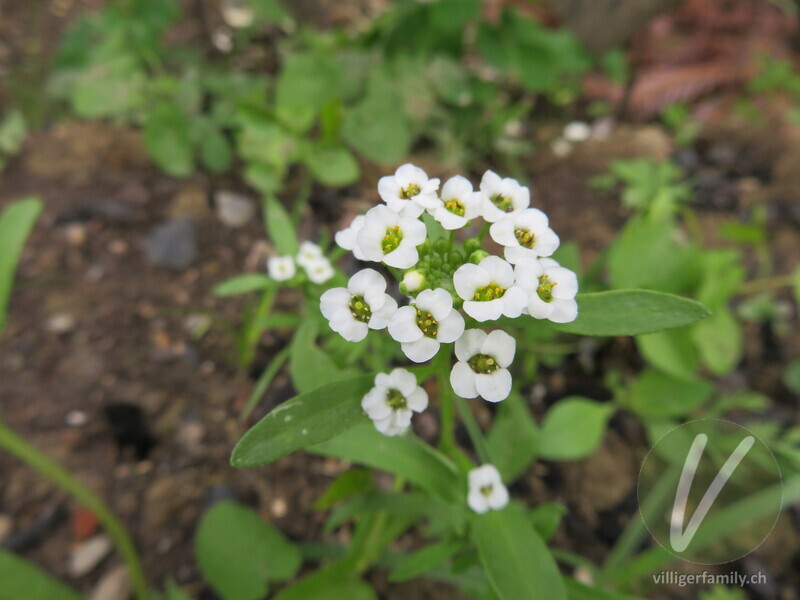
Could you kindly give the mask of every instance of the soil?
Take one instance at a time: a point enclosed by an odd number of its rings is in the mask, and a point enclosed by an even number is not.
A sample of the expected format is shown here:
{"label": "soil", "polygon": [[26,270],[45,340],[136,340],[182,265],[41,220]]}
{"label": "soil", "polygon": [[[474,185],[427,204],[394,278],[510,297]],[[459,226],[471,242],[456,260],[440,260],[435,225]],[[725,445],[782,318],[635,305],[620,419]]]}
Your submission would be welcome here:
{"label": "soil", "polygon": [[[268,249],[259,219],[235,230],[220,223],[210,200],[220,188],[250,193],[237,179],[196,176],[182,182],[165,176],[151,166],[138,132],[105,124],[66,121],[36,132],[0,177],[0,208],[24,196],[38,196],[46,208],[23,254],[0,356],[0,404],[4,421],[104,497],[132,532],[153,586],[172,577],[196,597],[214,598],[201,579],[192,548],[194,531],[206,506],[219,497],[233,497],[248,503],[295,541],[320,540],[326,513],[314,510],[314,501],[348,464],[298,453],[259,469],[235,470],[227,462],[232,447],[251,424],[293,392],[282,374],[247,423],[237,418],[260,370],[287,341],[280,331],[262,338],[255,367],[248,373],[237,365],[231,331],[242,313],[242,299],[214,299],[209,292],[216,283],[244,272],[261,270]],[[724,218],[748,219],[754,204],[766,206],[776,273],[789,273],[800,257],[800,191],[794,151],[776,143],[774,133],[732,123],[729,128],[705,132],[694,146],[693,174],[713,172],[715,184],[696,200],[703,229],[711,234]],[[637,468],[646,447],[641,427],[630,415],[616,415],[601,450],[589,460],[572,463],[538,463],[511,491],[532,504],[549,500],[562,501],[570,509],[555,538],[555,546],[601,561],[636,509],[634,492]],[[563,240],[578,242],[586,266],[614,239],[627,215],[615,197],[588,189],[586,179],[605,170],[611,158],[671,156],[675,151],[668,134],[655,126],[617,127],[605,141],[589,141],[561,158],[543,149],[528,166],[537,205],[547,212]],[[6,454],[0,454],[0,514],[11,518],[14,549],[85,593],[120,563],[114,553],[86,576],[69,576],[68,559],[85,532],[85,515],[56,488]],[[556,400],[577,392],[603,401],[611,396],[601,376],[609,365],[630,374],[642,365],[630,340],[621,337],[593,350],[596,368],[588,373],[573,356],[557,369],[549,369],[525,397],[538,417]],[[782,420],[796,425],[796,398],[781,384],[781,366],[800,355],[800,339],[748,326],[746,357],[727,385],[749,387],[772,397]],[[798,513],[792,508],[782,518],[779,534],[735,568],[766,570],[774,581],[776,596],[762,589],[747,590],[751,598],[800,599]],[[194,219],[200,257],[188,268],[174,272],[148,263],[144,244],[155,226],[179,217]],[[337,193],[316,189],[311,202],[326,209],[324,223],[306,216],[304,231],[336,226],[352,210],[373,203],[377,170],[367,167],[361,184]],[[371,576],[382,598],[459,598],[451,588],[424,580],[390,587],[381,572]],[[653,600],[694,598],[692,590],[665,587],[647,593]],[[347,529],[327,537],[331,541],[347,541]],[[424,167],[441,172],[431,160]],[[64,17],[49,26],[58,30]]]}

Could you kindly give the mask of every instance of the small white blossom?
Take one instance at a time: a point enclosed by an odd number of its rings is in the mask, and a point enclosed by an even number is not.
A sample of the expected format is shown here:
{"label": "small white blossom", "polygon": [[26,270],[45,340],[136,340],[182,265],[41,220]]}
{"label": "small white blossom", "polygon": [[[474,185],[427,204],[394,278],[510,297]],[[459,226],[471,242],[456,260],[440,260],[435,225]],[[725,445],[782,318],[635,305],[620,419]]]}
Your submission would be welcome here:
{"label": "small white blossom", "polygon": [[491,402],[498,402],[507,398],[511,390],[512,378],[508,368],[513,360],[516,348],[516,342],[514,338],[502,330],[495,330],[488,334],[483,330],[469,329],[455,342],[455,353],[458,360],[451,371],[450,382],[455,393],[462,398],[473,398],[480,396]]}
{"label": "small white blossom", "polygon": [[366,215],[357,215],[348,227],[337,232],[334,237],[336,244],[344,250],[352,251],[356,259],[364,261],[367,260],[358,247],[357,240],[358,234],[363,227],[366,220]]}
{"label": "small white blossom", "polygon": [[494,241],[504,246],[504,256],[510,263],[515,264],[527,258],[550,256],[558,248],[560,241],[557,235],[548,225],[548,218],[541,210],[530,208],[506,216],[491,225],[490,234]]}
{"label": "small white blossom", "polygon": [[300,246],[300,248],[296,257],[296,262],[306,269],[308,264],[312,264],[320,258],[324,257],[323,252],[321,247],[309,241],[303,241]]}
{"label": "small white blossom", "polygon": [[526,259],[515,266],[516,284],[529,294],[529,302],[526,310],[530,315],[538,319],[547,319],[556,323],[565,323],[573,321],[577,318],[578,309],[575,297],[578,291],[578,283],[575,273],[561,266],[554,259],[545,258],[541,259]]}
{"label": "small white blossom", "polygon": [[305,264],[301,263],[310,281],[316,284],[320,284],[324,283],[333,277],[335,273],[330,261],[325,256],[321,256],[314,259],[309,259],[305,260]]}
{"label": "small white blossom", "polygon": [[414,269],[406,272],[401,283],[404,287],[406,293],[414,293],[420,290],[426,284],[426,279],[423,273],[418,270]]}
{"label": "small white blossom", "polygon": [[383,277],[373,269],[364,269],[352,276],[349,281],[347,287],[332,288],[323,293],[320,300],[320,308],[323,315],[328,319],[330,327],[348,341],[357,342],[365,338],[369,329],[384,329],[397,309],[397,303],[392,297],[385,293],[386,283]]}
{"label": "small white blossom", "polygon": [[496,467],[490,464],[486,464],[469,471],[468,476],[469,488],[467,502],[470,508],[478,514],[484,514],[490,509],[501,510],[508,504],[509,494]]}
{"label": "small white blossom", "polygon": [[415,265],[419,258],[418,252],[416,247],[425,241],[427,233],[425,225],[416,218],[403,217],[386,206],[379,205],[367,211],[365,223],[357,235],[357,245],[363,255],[367,260],[384,263],[392,267],[406,269]]}
{"label": "small white blossom", "polygon": [[269,259],[267,264],[269,276],[278,281],[285,281],[293,278],[296,272],[296,268],[294,260],[291,256],[277,256]]}
{"label": "small white blossom", "polygon": [[413,412],[422,412],[428,405],[428,397],[426,393],[417,383],[415,376],[407,370],[397,367],[388,374],[382,373],[377,374],[374,381],[375,385],[362,399],[362,407],[374,424],[377,430],[387,436],[395,436],[409,428]]}
{"label": "small white blossom", "polygon": [[441,343],[450,343],[455,341],[464,333],[465,323],[461,314],[453,308],[452,298],[449,292],[441,288],[424,290],[414,299],[414,304],[399,308],[392,318],[388,326],[389,333],[397,341],[401,343],[402,350],[409,359],[417,363],[425,362],[433,357],[438,351]]}
{"label": "small white blossom", "polygon": [[463,307],[466,313],[479,321],[497,320],[502,315],[511,318],[519,317],[528,302],[528,293],[514,285],[514,268],[506,261],[496,256],[488,256],[477,265],[470,263],[462,265],[455,273],[453,279],[456,292],[464,301]]}
{"label": "small white blossom", "polygon": [[591,127],[587,123],[579,121],[573,121],[566,125],[563,131],[563,138],[570,142],[581,142],[587,140],[591,135],[592,131]]}
{"label": "small white blossom", "polygon": [[441,197],[442,202],[436,208],[431,211],[432,216],[447,230],[456,230],[464,227],[472,220],[480,216],[483,203],[483,194],[474,191],[471,182],[462,176],[458,175],[447,180],[442,188]]}
{"label": "small white blossom", "polygon": [[378,193],[390,209],[405,217],[418,218],[425,209],[434,210],[441,202],[436,194],[440,183],[440,179],[429,179],[424,170],[411,164],[404,164],[398,168],[393,176],[383,176],[378,183]]}
{"label": "small white blossom", "polygon": [[491,170],[487,170],[481,179],[480,190],[483,196],[482,205],[482,216],[488,222],[493,223],[510,214],[528,208],[530,201],[530,193],[528,188],[519,184],[514,178],[502,178]]}

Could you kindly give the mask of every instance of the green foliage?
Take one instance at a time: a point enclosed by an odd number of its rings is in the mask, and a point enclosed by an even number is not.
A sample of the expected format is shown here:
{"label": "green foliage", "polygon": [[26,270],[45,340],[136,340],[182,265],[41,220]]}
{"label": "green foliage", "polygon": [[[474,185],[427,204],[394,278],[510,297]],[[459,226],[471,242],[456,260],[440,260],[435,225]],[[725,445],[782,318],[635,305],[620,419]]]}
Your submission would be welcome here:
{"label": "green foliage", "polygon": [[0,122],[0,172],[4,169],[6,164],[10,158],[17,154],[21,148],[27,133],[27,127],[25,119],[20,110],[10,110]]}
{"label": "green foliage", "polygon": [[0,337],[5,329],[7,314],[7,309],[11,293],[17,266],[26,240],[34,226],[42,210],[43,206],[40,200],[33,198],[28,198],[11,204],[0,213]]}
{"label": "green foliage", "polygon": [[264,202],[265,220],[268,232],[271,240],[280,254],[293,256],[298,252],[299,244],[294,229],[294,225],[283,207],[274,196],[267,196]]}
{"label": "green foliage", "polygon": [[204,515],[197,532],[195,544],[198,561],[206,579],[220,595],[230,600],[256,600],[266,595],[268,582],[283,581],[292,578],[300,566],[301,560],[299,551],[276,529],[264,521],[255,511],[231,501],[226,501],[217,504]]}
{"label": "green foliage", "polygon": [[543,458],[551,460],[577,460],[591,455],[598,447],[602,441],[607,423],[613,412],[613,405],[600,403],[579,397],[570,397],[559,401],[548,413],[541,427],[541,437],[539,447],[539,455]]}
{"label": "green foliage", "polygon": [[46,573],[28,561],[0,548],[0,579],[3,583],[0,587],[0,600],[18,600],[22,598],[29,600],[81,600],[82,596]]}

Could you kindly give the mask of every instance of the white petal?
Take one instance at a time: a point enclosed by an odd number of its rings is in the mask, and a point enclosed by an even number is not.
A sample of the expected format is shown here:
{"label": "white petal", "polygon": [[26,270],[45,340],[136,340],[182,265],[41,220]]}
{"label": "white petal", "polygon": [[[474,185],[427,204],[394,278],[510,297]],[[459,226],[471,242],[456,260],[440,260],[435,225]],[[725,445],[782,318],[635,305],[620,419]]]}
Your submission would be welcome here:
{"label": "white petal", "polygon": [[377,373],[374,379],[374,383],[376,387],[390,388],[390,378],[388,373]]}
{"label": "white petal", "polygon": [[485,196],[480,192],[474,192],[462,200],[465,210],[464,218],[468,220],[472,220],[480,216]]}
{"label": "white petal", "polygon": [[495,466],[487,463],[470,470],[468,474],[469,487],[476,490],[487,486],[493,486],[501,482],[501,478],[499,472]]}
{"label": "white petal", "polygon": [[417,325],[417,317],[415,308],[412,306],[403,306],[396,311],[389,322],[388,329],[390,336],[395,340],[402,343],[408,343],[413,342],[423,337],[423,334]]}
{"label": "white petal", "polygon": [[492,356],[497,362],[500,367],[507,368],[512,362],[515,354],[516,346],[516,339],[504,331],[498,329],[489,333],[481,346],[480,353]]}
{"label": "white petal", "polygon": [[333,322],[330,323],[332,329],[341,335],[346,340],[352,342],[360,342],[365,338],[368,332],[368,328],[366,324],[356,320],[351,317],[348,321],[340,322],[335,328]]}
{"label": "white petal", "polygon": [[538,209],[533,208],[529,208],[514,214],[513,219],[517,228],[527,229],[534,233],[537,233],[548,228],[549,220],[545,213]]}
{"label": "white petal", "polygon": [[473,187],[470,181],[461,175],[456,175],[446,181],[442,188],[441,196],[443,200],[447,200],[456,199],[463,203],[473,192]]}
{"label": "white petal", "polygon": [[401,187],[397,180],[394,176],[384,176],[379,179],[378,186],[378,192],[384,202],[388,203],[390,199],[394,199],[399,197],[401,189]]}
{"label": "white petal", "polygon": [[466,362],[457,361],[451,370],[450,379],[451,386],[455,394],[463,398],[476,398],[478,394],[475,383],[476,381],[476,375]]}
{"label": "white petal", "polygon": [[533,249],[529,249],[519,245],[514,246],[508,246],[504,248],[504,258],[510,263],[515,265],[522,262],[534,259],[538,257],[537,251]]}
{"label": "white petal", "polygon": [[386,282],[382,275],[373,269],[366,268],[356,273],[349,279],[347,288],[351,295],[366,297],[370,291],[377,290],[381,293],[385,292],[386,288]]}
{"label": "white petal", "polygon": [[428,191],[430,192],[421,193],[413,197],[412,201],[417,203],[425,209],[433,210],[439,207],[442,203],[435,191]]}
{"label": "white petal", "polygon": [[414,390],[417,386],[417,381],[415,376],[407,370],[402,368],[394,368],[389,375],[389,387],[398,390],[404,397],[408,397]]}
{"label": "white petal", "polygon": [[405,188],[412,183],[416,184],[422,187],[428,179],[428,177],[424,170],[410,163],[406,163],[397,168],[395,172],[395,176],[401,188]]}
{"label": "white petal", "polygon": [[327,289],[320,297],[320,312],[329,320],[338,312],[345,308],[349,311],[348,306],[352,296],[348,290],[343,287]]}
{"label": "white petal", "polygon": [[511,390],[512,380],[510,372],[506,369],[498,369],[490,374],[477,374],[475,378],[476,389],[481,397],[490,402],[498,402],[507,398]]}
{"label": "white petal", "polygon": [[412,361],[416,363],[421,363],[429,360],[434,357],[440,348],[440,344],[437,340],[423,336],[413,342],[407,343],[402,343],[401,347],[405,355]]}
{"label": "white petal", "polygon": [[384,255],[382,261],[389,266],[401,269],[407,269],[415,266],[419,259],[419,255],[416,247],[407,242],[404,238],[396,249]]}
{"label": "white petal", "polygon": [[483,204],[481,214],[485,221],[490,223],[494,223],[502,219],[508,214],[496,207],[489,197],[485,197]]}
{"label": "white petal", "polygon": [[458,268],[455,272],[453,278],[454,286],[458,294],[462,299],[467,300],[471,299],[477,289],[489,283],[486,272],[477,265],[470,263],[466,263]]}
{"label": "white petal", "polygon": [[356,245],[356,239],[358,232],[363,226],[366,219],[365,215],[357,215],[348,227],[337,232],[334,237],[337,245],[346,250],[353,250]]}
{"label": "white petal", "polygon": [[575,273],[563,267],[556,267],[545,270],[548,276],[555,284],[552,289],[552,294],[554,298],[563,299],[572,299],[578,293],[578,282]]}
{"label": "white petal", "polygon": [[458,338],[455,344],[455,354],[459,361],[467,361],[475,355],[480,353],[483,343],[487,337],[487,333],[480,329],[469,329],[464,332],[462,336]]}
{"label": "white petal", "polygon": [[515,268],[515,285],[529,292],[535,292],[539,284],[539,278],[544,272],[543,266],[541,262],[535,258],[529,257],[524,260],[517,262]]}
{"label": "white petal", "polygon": [[435,209],[432,216],[441,224],[443,228],[449,231],[456,230],[462,228],[468,224],[468,221],[466,217],[466,212],[464,217],[452,213],[442,206]]}
{"label": "white petal", "polygon": [[534,292],[530,297],[528,307],[528,311],[531,316],[538,319],[546,319],[550,317],[553,307],[552,303],[545,302]]}
{"label": "white petal", "polygon": [[501,510],[508,504],[509,498],[509,494],[507,489],[501,482],[492,486],[492,490],[487,499],[488,506],[495,510]]}
{"label": "white petal", "polygon": [[552,255],[558,248],[560,244],[559,238],[552,229],[547,228],[536,235],[535,242],[533,249],[537,255],[546,257]]}
{"label": "white petal", "polygon": [[467,501],[469,507],[475,512],[479,514],[485,514],[489,509],[488,498],[478,489],[476,490],[470,490],[468,494]]}
{"label": "white petal", "polygon": [[412,200],[402,200],[403,205],[401,209],[397,211],[400,216],[404,218],[408,218],[415,219],[421,215],[425,210],[423,206],[416,202]]}
{"label": "white petal", "polygon": [[465,327],[465,322],[463,317],[457,310],[451,310],[448,316],[444,319],[438,321],[437,340],[444,343],[450,343],[455,341],[460,338],[464,331]]}
{"label": "white petal", "polygon": [[389,323],[397,308],[396,300],[387,294],[384,294],[384,300],[383,304],[379,310],[373,312],[368,322],[369,328],[377,330],[385,328]]}
{"label": "white petal", "polygon": [[499,244],[505,246],[518,246],[519,244],[515,234],[515,226],[513,217],[509,216],[506,216],[490,226],[489,232],[492,239]]}
{"label": "white petal", "polygon": [[499,191],[502,180],[500,176],[491,170],[487,170],[483,176],[480,185],[480,190],[488,196],[495,194]]}
{"label": "white petal", "polygon": [[513,286],[507,290],[502,298],[503,304],[503,315],[510,318],[516,318],[520,316],[523,310],[529,302],[530,294],[528,293],[520,287]]}
{"label": "white petal", "polygon": [[578,313],[578,309],[577,302],[573,299],[553,299],[550,304],[553,307],[549,316],[549,320],[556,323],[566,323],[574,321],[577,317]]}
{"label": "white petal", "polygon": [[419,245],[424,242],[427,236],[427,231],[424,223],[416,219],[409,219],[403,218],[399,224],[403,235],[403,242],[408,242],[415,246]]}
{"label": "white petal", "polygon": [[382,419],[391,414],[392,410],[390,406],[386,403],[386,389],[381,387],[373,387],[363,398],[361,404],[362,408],[372,420]]}
{"label": "white petal", "polygon": [[395,427],[404,430],[410,426],[411,420],[413,413],[410,409],[406,408],[402,408],[394,410],[393,419]]}
{"label": "white petal", "polygon": [[357,235],[356,242],[359,252],[368,260],[378,262],[382,261],[384,256],[382,242],[386,234],[386,225],[376,221],[371,221],[368,219]]}
{"label": "white petal", "polygon": [[277,281],[285,281],[291,279],[296,274],[296,267],[293,258],[290,256],[277,256],[269,259],[267,264],[268,266],[268,272],[271,278]]}
{"label": "white petal", "polygon": [[387,417],[378,420],[374,420],[374,424],[377,430],[383,434],[389,436],[394,436],[401,432],[400,430],[394,426],[394,416],[390,413]]}
{"label": "white petal", "polygon": [[415,412],[422,412],[427,408],[429,401],[428,396],[424,389],[418,386],[417,386],[411,394],[406,399],[409,408]]}
{"label": "white petal", "polygon": [[447,317],[452,311],[452,298],[449,292],[442,288],[428,289],[424,290],[416,297],[415,304],[419,309],[425,312],[430,312],[435,320],[439,321]]}
{"label": "white petal", "polygon": [[490,281],[506,289],[511,287],[514,282],[514,276],[513,267],[506,261],[496,256],[488,256],[481,261],[478,266],[486,272]]}
{"label": "white petal", "polygon": [[502,316],[504,307],[503,298],[487,301],[464,301],[463,308],[465,312],[472,317],[481,322],[496,320]]}

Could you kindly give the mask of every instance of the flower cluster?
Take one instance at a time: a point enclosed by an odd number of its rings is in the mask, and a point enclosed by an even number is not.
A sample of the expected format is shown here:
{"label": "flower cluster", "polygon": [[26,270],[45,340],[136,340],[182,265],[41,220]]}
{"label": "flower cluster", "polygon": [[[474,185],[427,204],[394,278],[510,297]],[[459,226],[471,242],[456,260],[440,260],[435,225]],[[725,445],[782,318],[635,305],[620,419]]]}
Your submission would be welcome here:
{"label": "flower cluster", "polygon": [[334,277],[334,270],[329,260],[324,254],[322,248],[310,241],[303,241],[297,254],[295,257],[289,255],[272,257],[267,262],[268,274],[276,281],[288,281],[294,279],[297,274],[297,264],[302,268],[308,280],[316,284],[322,284]]}

